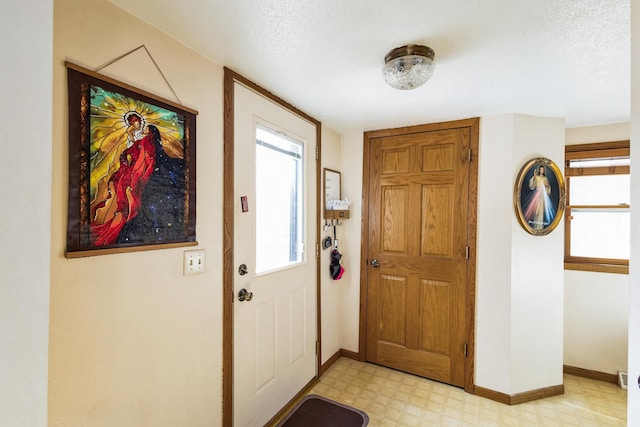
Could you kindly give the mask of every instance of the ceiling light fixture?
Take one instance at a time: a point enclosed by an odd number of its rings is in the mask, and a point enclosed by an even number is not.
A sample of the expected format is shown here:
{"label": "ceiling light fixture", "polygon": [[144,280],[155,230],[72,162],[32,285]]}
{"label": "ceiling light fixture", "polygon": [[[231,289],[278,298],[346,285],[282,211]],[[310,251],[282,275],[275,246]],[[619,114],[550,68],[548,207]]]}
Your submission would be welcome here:
{"label": "ceiling light fixture", "polygon": [[385,63],[382,70],[383,77],[386,83],[394,88],[402,90],[414,89],[424,84],[432,76],[435,65],[434,62],[435,53],[430,47],[419,45],[411,44],[396,48],[388,52],[385,57]]}

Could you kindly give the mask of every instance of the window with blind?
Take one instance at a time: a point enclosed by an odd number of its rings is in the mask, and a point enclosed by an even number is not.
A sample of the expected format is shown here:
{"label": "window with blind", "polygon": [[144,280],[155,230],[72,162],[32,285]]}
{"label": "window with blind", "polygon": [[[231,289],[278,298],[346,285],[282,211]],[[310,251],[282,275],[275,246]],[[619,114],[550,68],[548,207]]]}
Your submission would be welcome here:
{"label": "window with blind", "polygon": [[628,273],[628,265],[630,246],[630,158],[629,141],[573,145],[566,146],[565,153],[566,204],[565,219],[565,269],[621,273]]}

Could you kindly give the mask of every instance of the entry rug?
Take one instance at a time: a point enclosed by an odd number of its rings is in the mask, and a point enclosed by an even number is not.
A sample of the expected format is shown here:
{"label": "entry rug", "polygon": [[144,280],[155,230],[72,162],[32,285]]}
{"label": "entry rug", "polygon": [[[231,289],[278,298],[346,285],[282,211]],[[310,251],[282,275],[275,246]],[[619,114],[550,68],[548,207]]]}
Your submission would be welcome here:
{"label": "entry rug", "polygon": [[344,404],[316,395],[307,395],[302,399],[276,427],[362,427],[367,426],[369,419],[366,413],[362,411]]}

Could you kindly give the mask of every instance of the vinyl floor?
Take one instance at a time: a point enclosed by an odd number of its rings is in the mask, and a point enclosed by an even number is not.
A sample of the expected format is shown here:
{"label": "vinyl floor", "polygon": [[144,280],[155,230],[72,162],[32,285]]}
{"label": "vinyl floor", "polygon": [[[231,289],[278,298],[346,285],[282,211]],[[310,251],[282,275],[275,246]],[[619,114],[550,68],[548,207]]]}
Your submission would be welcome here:
{"label": "vinyl floor", "polygon": [[404,426],[542,426],[546,427],[561,426],[597,427],[604,426],[626,426],[626,416],[627,392],[615,384],[569,375],[564,376],[565,394],[516,405],[507,405],[466,393],[461,389],[375,365],[342,357],[326,372],[309,392],[323,396],[365,411],[370,418],[369,427]]}

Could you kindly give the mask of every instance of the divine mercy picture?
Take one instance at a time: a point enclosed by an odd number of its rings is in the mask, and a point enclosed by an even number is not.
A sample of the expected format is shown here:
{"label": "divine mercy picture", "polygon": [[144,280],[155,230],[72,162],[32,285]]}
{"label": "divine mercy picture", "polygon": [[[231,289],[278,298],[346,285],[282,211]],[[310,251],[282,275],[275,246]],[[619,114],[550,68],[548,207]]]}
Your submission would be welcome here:
{"label": "divine mercy picture", "polygon": [[143,247],[152,250],[158,245],[195,242],[195,113],[149,94],[138,92],[123,84],[67,64],[69,87],[69,160],[69,214],[67,254],[79,251]]}
{"label": "divine mercy picture", "polygon": [[535,235],[546,235],[556,227],[562,216],[564,209],[565,198],[564,179],[557,165],[547,158],[539,158],[528,161],[522,168],[516,181],[514,199],[516,214],[521,225],[529,233]]}

